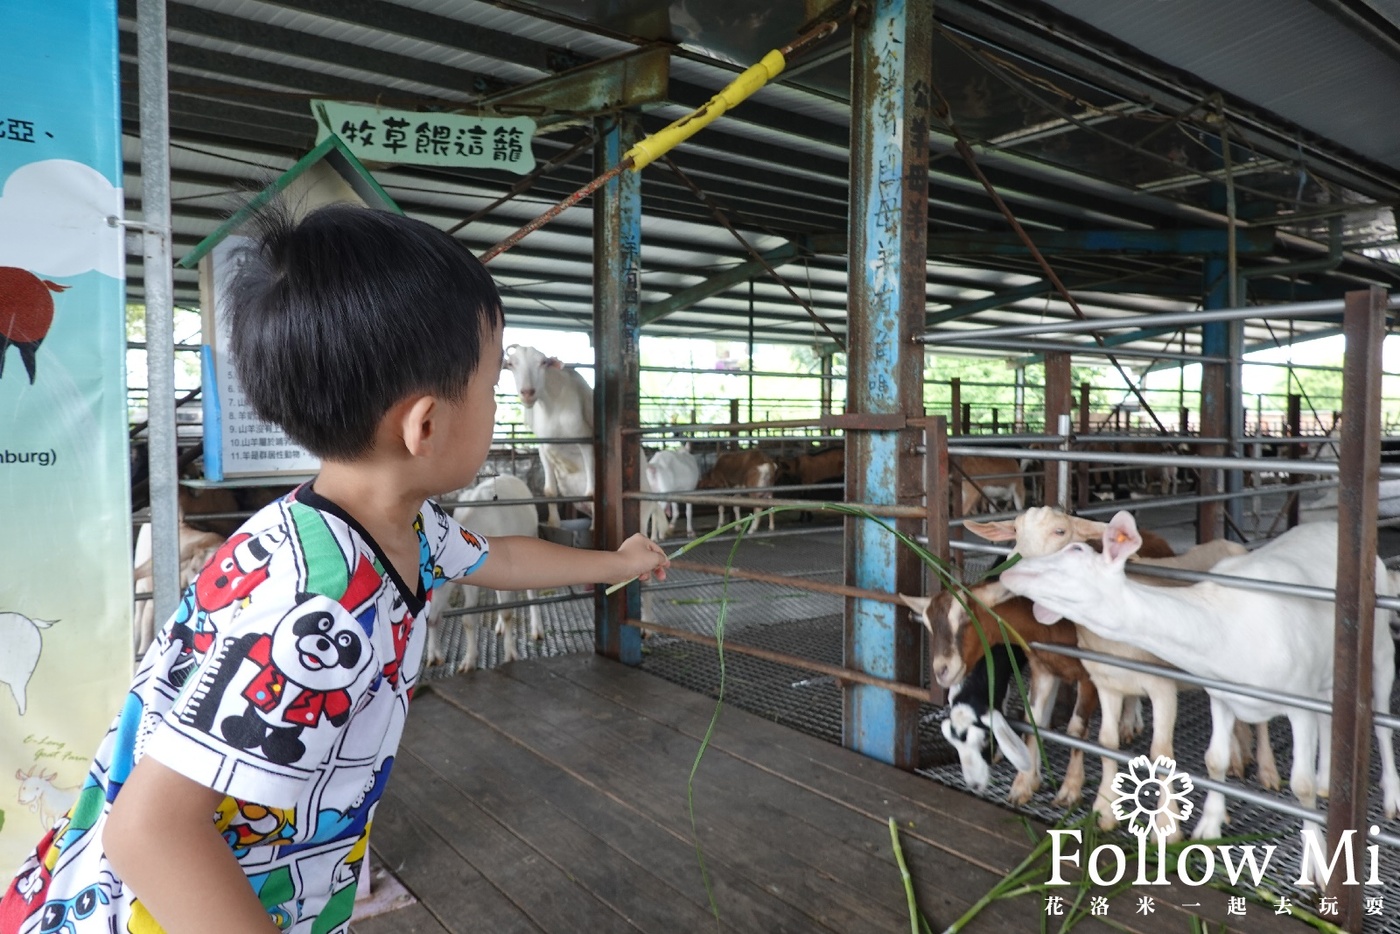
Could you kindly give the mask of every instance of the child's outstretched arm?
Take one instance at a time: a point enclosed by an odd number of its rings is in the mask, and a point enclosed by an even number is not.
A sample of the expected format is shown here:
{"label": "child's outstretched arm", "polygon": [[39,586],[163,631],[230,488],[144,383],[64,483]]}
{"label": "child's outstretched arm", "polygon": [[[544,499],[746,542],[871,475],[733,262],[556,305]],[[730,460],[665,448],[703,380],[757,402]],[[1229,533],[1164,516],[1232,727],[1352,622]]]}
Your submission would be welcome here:
{"label": "child's outstretched arm", "polygon": [[197,783],[147,756],[135,766],[112,806],[101,841],[109,862],[167,934],[186,932],[205,934],[279,934],[279,930],[260,902],[226,842],[215,827],[214,814],[224,795]]}
{"label": "child's outstretched arm", "polygon": [[654,573],[657,579],[664,579],[669,562],[664,551],[650,539],[640,534],[633,534],[614,552],[573,548],[531,537],[503,536],[491,538],[488,557],[467,580],[473,585],[506,591],[558,587],[573,584],[613,583],[636,577],[646,580]]}

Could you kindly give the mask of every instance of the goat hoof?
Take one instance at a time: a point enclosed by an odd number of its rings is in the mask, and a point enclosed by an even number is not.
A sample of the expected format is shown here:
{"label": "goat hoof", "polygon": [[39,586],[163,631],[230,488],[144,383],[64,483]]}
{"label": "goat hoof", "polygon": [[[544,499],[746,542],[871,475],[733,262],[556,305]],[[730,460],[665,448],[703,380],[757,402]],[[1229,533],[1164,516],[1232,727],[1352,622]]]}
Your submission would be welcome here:
{"label": "goat hoof", "polygon": [[1106,832],[1111,832],[1117,827],[1118,821],[1116,817],[1112,812],[1111,808],[1107,810],[1101,810],[1096,808],[1097,820],[1097,824],[1100,830]]}
{"label": "goat hoof", "polygon": [[1196,825],[1191,834],[1191,839],[1200,840],[1219,839],[1222,835],[1222,828],[1219,822],[1203,822]]}
{"label": "goat hoof", "polygon": [[1038,773],[1018,773],[1007,798],[1008,803],[1018,806],[1023,805],[1029,802],[1040,785]]}
{"label": "goat hoof", "polygon": [[1068,807],[1072,806],[1078,802],[1082,795],[1082,784],[1075,786],[1065,785],[1060,788],[1052,802],[1056,807]]}

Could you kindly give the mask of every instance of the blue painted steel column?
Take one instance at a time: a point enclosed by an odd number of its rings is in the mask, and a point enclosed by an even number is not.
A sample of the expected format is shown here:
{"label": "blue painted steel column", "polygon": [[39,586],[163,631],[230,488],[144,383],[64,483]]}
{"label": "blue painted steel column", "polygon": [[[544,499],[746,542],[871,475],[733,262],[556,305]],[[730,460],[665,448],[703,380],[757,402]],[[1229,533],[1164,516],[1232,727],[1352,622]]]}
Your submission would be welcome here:
{"label": "blue painted steel column", "polygon": [[[593,342],[595,350],[594,418],[595,422],[595,547],[613,551],[640,526],[638,501],[622,499],[623,490],[640,490],[640,437],[624,431],[638,426],[641,199],[640,175],[629,171],[605,185],[594,197],[594,313]],[[608,598],[601,587],[595,591],[595,652],[631,665],[641,662],[640,630],[624,621],[640,617],[640,587],[635,583]],[[595,172],[600,173],[617,164],[639,137],[636,119],[626,114],[619,120],[600,118],[600,140],[595,150]]]}
{"label": "blue painted steel column", "polygon": [[[923,348],[913,340],[924,329],[928,208],[928,130],[933,6],[925,0],[875,0],[856,21],[852,58],[852,110],[849,263],[847,494],[850,501],[921,506],[923,489],[922,462],[916,451],[920,432],[904,427],[903,418],[922,415]],[[920,672],[920,632],[907,613],[883,602],[847,599],[845,621],[845,659],[847,666],[885,678],[917,684]],[[849,748],[907,769],[917,765],[917,701],[876,687],[850,684],[843,689],[843,742]],[[854,586],[883,591],[922,592],[922,569],[916,557],[872,521],[846,520],[846,581]],[[910,534],[918,532],[918,522],[904,519],[898,526]]]}

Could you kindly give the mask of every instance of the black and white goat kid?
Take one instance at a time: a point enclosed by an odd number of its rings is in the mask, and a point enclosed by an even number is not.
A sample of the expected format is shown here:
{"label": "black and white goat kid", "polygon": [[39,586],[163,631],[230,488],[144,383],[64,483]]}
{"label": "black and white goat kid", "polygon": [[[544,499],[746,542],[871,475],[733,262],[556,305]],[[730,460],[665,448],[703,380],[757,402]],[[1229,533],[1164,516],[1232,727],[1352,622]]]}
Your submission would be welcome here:
{"label": "black and white goat kid", "polygon": [[948,712],[941,729],[944,737],[958,752],[965,784],[976,793],[985,792],[991,780],[990,766],[986,753],[989,735],[994,737],[1002,753],[1020,771],[1029,771],[1033,766],[1024,742],[1012,728],[1001,711],[1014,678],[1012,666],[1021,671],[1027,661],[1022,650],[1015,646],[997,645],[972,668],[965,679],[950,688]]}

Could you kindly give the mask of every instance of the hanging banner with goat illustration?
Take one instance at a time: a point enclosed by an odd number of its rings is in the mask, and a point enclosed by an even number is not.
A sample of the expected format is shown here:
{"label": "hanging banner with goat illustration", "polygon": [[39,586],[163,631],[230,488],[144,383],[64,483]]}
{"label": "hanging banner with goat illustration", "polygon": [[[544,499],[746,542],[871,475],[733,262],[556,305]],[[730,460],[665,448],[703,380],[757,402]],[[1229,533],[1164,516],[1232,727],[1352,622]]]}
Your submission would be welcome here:
{"label": "hanging banner with goat illustration", "polygon": [[6,53],[0,63],[0,281],[0,557],[0,879],[9,879],[45,831],[68,810],[85,778],[91,755],[119,708],[132,672],[130,506],[125,379],[124,230],[107,219],[123,215],[116,0],[0,0],[0,22],[6,23]]}

